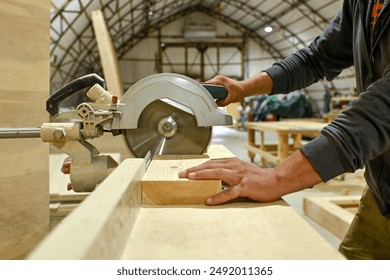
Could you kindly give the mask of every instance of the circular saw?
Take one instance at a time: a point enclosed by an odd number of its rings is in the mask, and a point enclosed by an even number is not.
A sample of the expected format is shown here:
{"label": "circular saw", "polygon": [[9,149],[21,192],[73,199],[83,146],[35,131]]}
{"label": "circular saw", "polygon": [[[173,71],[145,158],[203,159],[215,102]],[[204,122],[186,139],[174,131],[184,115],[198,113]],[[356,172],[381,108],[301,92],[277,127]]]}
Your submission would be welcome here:
{"label": "circular saw", "polygon": [[128,109],[122,117],[120,125],[130,151],[137,157],[144,157],[149,150],[153,154],[200,154],[206,152],[211,138],[212,126],[232,124],[232,118],[217,107],[215,100],[226,97],[226,89],[220,86],[202,85],[187,77],[181,75],[164,73],[150,76],[139,81],[126,92],[120,103],[127,104]]}
{"label": "circular saw", "polygon": [[[180,74],[163,73],[146,77],[133,85],[120,99],[105,89],[105,81],[95,73],[81,77],[64,86],[50,96],[46,103],[46,108],[55,122],[43,124],[40,128],[14,128],[0,129],[0,138],[41,137],[44,142],[52,142],[56,147],[72,157],[70,179],[75,191],[92,191],[118,164],[109,156],[100,154],[96,148],[86,140],[102,136],[104,132],[111,132],[114,136],[123,135],[128,147],[135,157],[149,157],[154,155],[179,154],[201,154],[206,152],[212,136],[212,126],[219,126],[232,125],[232,117],[217,106],[215,100],[227,97],[227,91],[223,86],[203,84]],[[83,88],[88,90],[86,94],[92,102],[82,102],[73,110],[65,112],[60,112],[60,103],[72,95],[79,93]]]}

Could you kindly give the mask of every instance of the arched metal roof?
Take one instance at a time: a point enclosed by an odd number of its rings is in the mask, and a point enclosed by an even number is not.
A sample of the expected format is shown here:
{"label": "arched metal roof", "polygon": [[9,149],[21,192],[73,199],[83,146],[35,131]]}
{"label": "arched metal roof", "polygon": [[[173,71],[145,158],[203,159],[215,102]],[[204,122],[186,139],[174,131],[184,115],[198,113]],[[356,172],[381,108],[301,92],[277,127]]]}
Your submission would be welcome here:
{"label": "arched metal roof", "polygon": [[[335,16],[341,5],[342,0],[331,0],[327,1],[315,0],[286,0],[282,1],[270,0],[252,0],[248,1],[230,0],[128,0],[52,0],[51,19],[51,84],[54,89],[79,76],[92,72],[100,73],[99,56],[90,16],[92,11],[98,9],[102,10],[119,59],[153,31],[164,26],[177,19],[195,11],[202,12],[235,28],[252,39],[265,50],[276,60],[284,57],[290,54],[295,50],[309,44],[323,29],[330,20]],[[273,27],[273,32],[267,33],[263,29],[268,26]]]}

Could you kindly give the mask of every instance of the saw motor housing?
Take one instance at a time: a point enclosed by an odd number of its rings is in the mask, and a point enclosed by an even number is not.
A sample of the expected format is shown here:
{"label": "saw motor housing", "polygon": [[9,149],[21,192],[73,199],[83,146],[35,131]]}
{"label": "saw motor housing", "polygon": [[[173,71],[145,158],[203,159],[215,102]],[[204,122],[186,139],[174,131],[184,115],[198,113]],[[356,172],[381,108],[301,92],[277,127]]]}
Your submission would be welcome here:
{"label": "saw motor housing", "polygon": [[[100,154],[96,147],[91,144],[86,140],[102,136],[104,132],[109,131],[115,136],[131,131],[133,136],[137,131],[140,117],[147,106],[157,101],[163,102],[186,114],[193,116],[199,128],[218,126],[232,125],[232,117],[217,106],[215,99],[223,98],[227,94],[218,96],[203,85],[183,75],[166,73],[149,76],[141,80],[128,89],[121,99],[104,89],[104,81],[95,74],[80,78],[76,87],[74,81],[72,86],[66,85],[51,96],[47,103],[47,109],[54,119],[61,122],[42,124],[41,129],[41,137],[44,142],[49,142],[72,158],[70,169],[70,179],[75,192],[91,192],[119,164],[110,156]],[[81,88],[90,88],[86,94],[93,101],[80,103],[73,111],[59,112],[59,103],[69,96],[79,92]],[[178,131],[177,122],[171,117],[167,116],[156,123],[156,130],[164,140],[172,137]],[[143,149],[148,150],[156,155],[161,149],[151,146]],[[184,147],[185,152],[191,153],[191,147]],[[136,155],[136,157],[144,157],[145,154]],[[168,152],[174,154],[175,150]]]}

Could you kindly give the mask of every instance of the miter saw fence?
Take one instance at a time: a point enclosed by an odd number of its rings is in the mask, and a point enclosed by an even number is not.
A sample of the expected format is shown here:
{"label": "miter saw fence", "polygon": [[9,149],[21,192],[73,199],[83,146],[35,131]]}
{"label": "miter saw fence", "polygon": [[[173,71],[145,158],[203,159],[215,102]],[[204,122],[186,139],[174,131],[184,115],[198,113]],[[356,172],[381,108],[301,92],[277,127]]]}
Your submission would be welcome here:
{"label": "miter saw fence", "polygon": [[[122,134],[129,148],[135,157],[144,157],[151,154],[200,154],[206,152],[212,135],[212,126],[232,125],[232,117],[217,107],[215,100],[227,97],[227,90],[221,86],[201,84],[183,75],[164,73],[146,77],[135,84],[125,93],[121,99],[105,90],[104,80],[96,74],[87,75],[75,80],[61,88],[50,96],[46,103],[46,109],[53,117],[54,122],[43,124],[39,129],[41,139],[45,142],[52,142],[56,147],[72,157],[70,177],[74,190],[78,192],[92,191],[118,164],[110,156],[100,155],[98,150],[86,140],[102,136],[104,132],[111,132],[114,136]],[[59,108],[62,101],[75,94],[79,93],[83,89],[88,89],[87,96],[93,101],[80,103],[74,110],[61,112]],[[37,128],[0,129],[0,138],[37,137]]]}

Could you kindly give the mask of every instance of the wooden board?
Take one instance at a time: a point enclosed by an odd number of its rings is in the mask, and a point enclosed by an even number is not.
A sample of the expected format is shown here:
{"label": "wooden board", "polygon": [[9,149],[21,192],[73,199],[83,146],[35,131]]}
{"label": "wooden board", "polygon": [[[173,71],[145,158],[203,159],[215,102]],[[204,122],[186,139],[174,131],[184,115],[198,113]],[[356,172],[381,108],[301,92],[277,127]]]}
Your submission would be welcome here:
{"label": "wooden board", "polygon": [[118,259],[121,255],[141,205],[141,180],[145,170],[145,163],[143,159],[127,159],[105,180],[101,183],[97,189],[59,225],[52,232],[34,251],[28,258],[31,259],[68,259],[72,260],[83,259]]}
{"label": "wooden board", "polygon": [[210,145],[208,149],[207,154],[210,159],[221,159],[232,158],[236,157],[234,154],[223,145],[219,144],[212,144],[214,145]]}
{"label": "wooden board", "polygon": [[341,255],[289,206],[283,200],[273,203],[266,204],[258,203],[232,203],[222,206],[211,207],[203,206],[183,206],[179,207],[165,206],[143,207],[140,211],[133,229],[121,259],[153,260],[174,259],[208,260],[265,259],[284,259],[288,260],[297,259],[343,259]]}
{"label": "wooden board", "polygon": [[140,180],[144,174],[140,166],[132,166],[134,160],[144,162],[140,159],[127,159],[73,212],[56,228],[34,252],[28,259],[343,259],[342,255],[305,222],[295,211],[282,200],[267,204],[251,202],[244,200],[236,201],[222,206],[208,207],[201,205],[161,206],[140,206],[141,197]]}
{"label": "wooden board", "polygon": [[183,155],[167,156],[155,156],[152,161],[142,181],[142,205],[174,205],[197,204],[204,204],[204,201],[211,196],[220,192],[222,187],[220,180],[190,180],[183,178],[178,178],[178,173],[190,167],[198,165],[210,159],[207,155],[193,155],[187,156]]}
{"label": "wooden board", "polygon": [[97,42],[99,52],[103,70],[105,80],[108,90],[112,92],[115,95],[120,97],[123,96],[123,85],[118,62],[116,51],[102,13],[99,9],[95,11],[93,11],[91,16],[95,35]]}
{"label": "wooden board", "polygon": [[[49,95],[50,63],[49,58],[50,48],[50,0],[44,0],[31,1],[27,0],[13,1],[1,1],[0,10],[0,32],[1,36],[0,47],[0,127],[40,127],[42,123],[47,122],[49,114],[45,110],[46,100]],[[49,229],[49,145],[38,139],[14,139],[10,140],[0,139],[0,229],[0,259],[21,259],[45,236]]]}
{"label": "wooden board", "polygon": [[[76,208],[90,193],[77,193],[73,191],[68,191],[66,187],[70,180],[69,175],[65,175],[60,171],[64,160],[68,155],[61,153],[56,149],[50,155],[50,228],[53,229],[58,224]],[[212,159],[235,157],[228,149],[222,145],[210,145],[207,155]],[[113,146],[108,146],[103,142],[95,143],[93,144],[98,146],[100,150],[105,151],[105,154],[110,154],[119,164],[121,161],[122,154],[112,152],[116,150],[120,151],[125,148],[117,143]],[[171,175],[176,179],[177,175],[175,172]],[[111,139],[104,139],[108,142]],[[199,203],[203,203],[203,201],[199,201]],[[207,193],[203,195],[207,196]],[[118,138],[113,138],[119,140]]]}
{"label": "wooden board", "polygon": [[361,195],[350,195],[348,196],[310,197],[305,197],[303,204],[305,214],[326,229],[331,232],[342,240],[347,232],[356,212],[360,199]]}
{"label": "wooden board", "polygon": [[312,134],[314,135],[319,134],[322,129],[328,124],[324,122],[312,121],[276,121],[274,122],[247,122],[246,125],[247,128],[256,130],[265,131],[284,133],[297,133]]}

